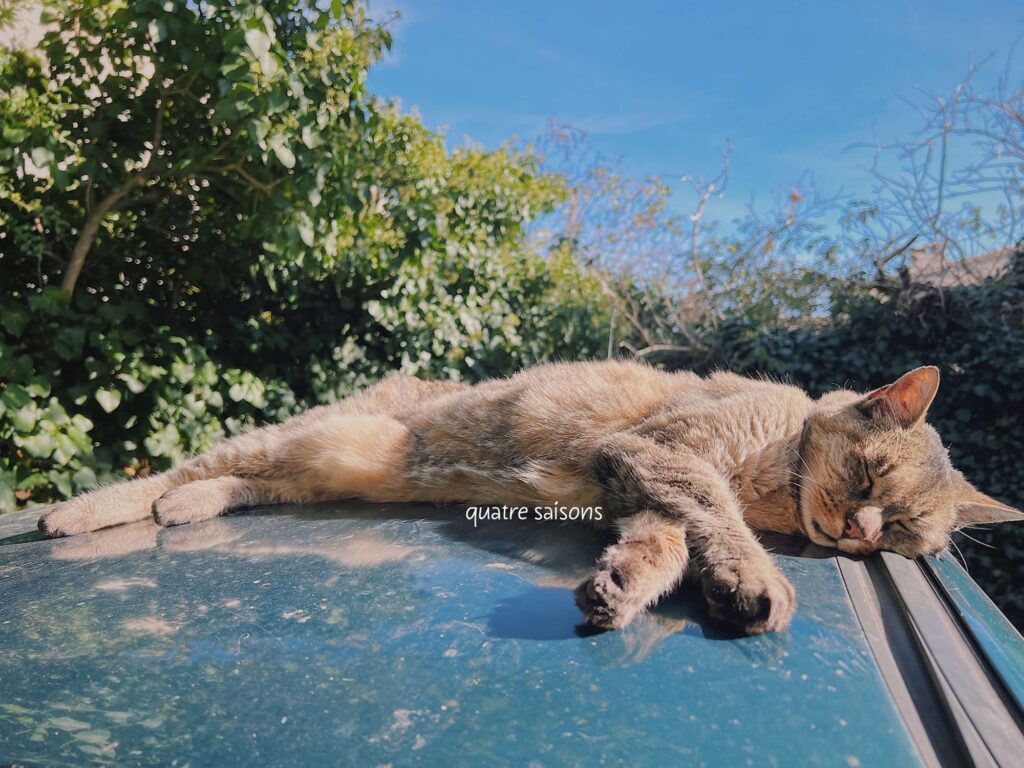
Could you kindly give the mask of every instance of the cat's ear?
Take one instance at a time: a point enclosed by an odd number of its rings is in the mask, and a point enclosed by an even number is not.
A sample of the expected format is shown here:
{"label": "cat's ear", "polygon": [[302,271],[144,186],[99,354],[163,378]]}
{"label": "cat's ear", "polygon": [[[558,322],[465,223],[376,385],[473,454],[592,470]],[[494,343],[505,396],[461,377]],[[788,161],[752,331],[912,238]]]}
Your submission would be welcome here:
{"label": "cat's ear", "polygon": [[1024,521],[1024,513],[1006,505],[976,490],[967,482],[963,481],[958,501],[956,525],[957,529],[972,525],[1005,522],[1017,522]]}
{"label": "cat's ear", "polygon": [[901,428],[908,429],[914,427],[922,421],[937,392],[940,378],[939,368],[933,366],[923,366],[906,373],[893,383],[870,392],[858,406],[863,412],[873,419],[882,420],[894,420]]}

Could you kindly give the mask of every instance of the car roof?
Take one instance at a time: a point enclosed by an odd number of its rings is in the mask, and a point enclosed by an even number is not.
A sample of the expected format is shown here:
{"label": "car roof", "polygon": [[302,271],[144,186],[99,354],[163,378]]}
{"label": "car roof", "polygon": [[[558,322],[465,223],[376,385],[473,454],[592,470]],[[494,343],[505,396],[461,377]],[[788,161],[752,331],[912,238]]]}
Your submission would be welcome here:
{"label": "car roof", "polygon": [[336,503],[264,509],[179,528],[160,529],[148,521],[68,539],[46,540],[34,530],[35,512],[0,516],[0,762],[232,765],[388,764],[633,765],[1012,765],[1024,752],[1021,717],[1024,642],[960,567],[948,559],[912,561],[890,554],[853,559],[794,539],[766,538],[798,592],[799,610],[788,632],[738,638],[708,618],[694,588],[684,588],[622,631],[592,634],[581,629],[571,593],[606,542],[599,533],[549,522],[467,521],[462,511],[422,506]]}

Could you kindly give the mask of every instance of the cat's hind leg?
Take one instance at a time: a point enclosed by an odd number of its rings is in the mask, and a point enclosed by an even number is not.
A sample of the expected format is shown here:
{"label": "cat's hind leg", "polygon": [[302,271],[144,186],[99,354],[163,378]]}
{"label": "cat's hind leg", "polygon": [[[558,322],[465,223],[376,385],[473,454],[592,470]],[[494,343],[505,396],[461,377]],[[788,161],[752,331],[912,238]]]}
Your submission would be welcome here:
{"label": "cat's hind leg", "polygon": [[153,503],[153,517],[161,526],[179,525],[210,519],[233,509],[256,505],[360,498],[373,501],[400,501],[408,498],[410,493],[405,484],[405,458],[409,434],[405,426],[385,415],[326,412],[319,418],[283,435],[275,444],[272,457],[262,465],[252,464],[249,469],[262,469],[259,475],[226,474],[198,479],[171,488]]}
{"label": "cat's hind leg", "polygon": [[[42,516],[38,527],[50,537],[69,536],[144,519],[152,514],[162,524],[179,524],[207,519],[228,509],[260,503],[351,498],[390,501],[407,500],[411,496],[404,479],[405,454],[410,436],[406,427],[387,415],[350,412],[338,409],[315,409],[291,422],[238,436],[170,471],[149,478],[110,485],[64,502]],[[202,490],[210,491],[210,499],[203,500],[196,495]]]}
{"label": "cat's hind leg", "polygon": [[411,440],[410,429],[395,419],[384,414],[330,413],[315,422],[304,425],[282,441],[273,471],[268,476],[286,483],[309,499],[357,499],[392,502],[415,500],[416,493],[408,484],[407,455]]}
{"label": "cat's hind leg", "polygon": [[153,502],[175,484],[176,480],[172,474],[166,473],[142,479],[132,480],[106,486],[73,498],[57,506],[40,517],[38,524],[40,530],[50,537],[70,536],[145,519],[150,516]]}
{"label": "cat's hind leg", "polygon": [[171,470],[141,479],[129,480],[105,486],[70,499],[42,515],[37,525],[49,537],[70,536],[146,519],[152,515],[154,502],[173,488],[197,480],[231,473],[236,467],[259,463],[262,456],[258,449],[263,442],[271,443],[272,439],[260,441],[259,435],[272,435],[272,431],[257,431],[225,441],[206,454],[194,458]]}
{"label": "cat's hind leg", "polygon": [[204,521],[239,508],[265,504],[310,500],[298,487],[289,483],[231,476],[225,476],[188,482],[170,489],[152,503],[152,513],[155,520],[160,526],[171,526]]}
{"label": "cat's hind leg", "polygon": [[641,611],[675,588],[683,578],[689,560],[684,526],[681,522],[653,512],[642,512],[623,519],[619,525],[621,533],[617,542],[605,550],[598,562],[596,571],[575,590],[576,601],[588,624],[596,628],[609,629],[625,627]]}

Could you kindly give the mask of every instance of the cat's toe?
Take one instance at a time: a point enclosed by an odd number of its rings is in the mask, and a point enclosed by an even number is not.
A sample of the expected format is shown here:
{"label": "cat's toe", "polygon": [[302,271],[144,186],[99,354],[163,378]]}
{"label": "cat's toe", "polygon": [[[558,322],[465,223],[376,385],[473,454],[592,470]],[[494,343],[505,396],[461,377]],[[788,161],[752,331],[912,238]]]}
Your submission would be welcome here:
{"label": "cat's toe", "polygon": [[600,569],[575,589],[576,603],[584,615],[587,624],[600,629],[616,629],[626,626],[637,613],[638,606],[629,597],[624,588],[622,577],[616,570]]}
{"label": "cat's toe", "polygon": [[224,511],[222,500],[217,494],[215,486],[209,484],[217,481],[198,481],[177,487],[167,491],[152,503],[152,515],[157,524],[164,527],[169,527],[204,521],[213,518]]}
{"label": "cat's toe", "polygon": [[718,569],[704,576],[703,590],[711,615],[736,627],[748,635],[784,630],[789,626],[796,609],[796,597],[795,590],[786,578],[773,565],[736,569]]}
{"label": "cat's toe", "polygon": [[40,531],[50,538],[56,538],[75,535],[88,532],[92,530],[87,509],[74,502],[70,502],[59,505],[39,517],[37,525]]}
{"label": "cat's toe", "polygon": [[172,491],[154,501],[152,505],[152,514],[156,523],[163,527],[168,527],[186,524],[192,521],[194,516],[191,511],[191,507],[185,499],[177,498],[177,494]]}

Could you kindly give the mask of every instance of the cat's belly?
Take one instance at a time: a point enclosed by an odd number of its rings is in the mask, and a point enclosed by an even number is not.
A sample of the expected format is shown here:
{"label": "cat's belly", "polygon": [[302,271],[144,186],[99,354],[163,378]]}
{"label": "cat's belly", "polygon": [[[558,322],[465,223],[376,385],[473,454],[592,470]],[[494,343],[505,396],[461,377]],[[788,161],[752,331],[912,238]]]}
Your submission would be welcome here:
{"label": "cat's belly", "polygon": [[602,493],[600,487],[589,478],[586,473],[554,462],[534,461],[519,466],[501,467],[482,467],[467,465],[419,467],[409,473],[412,479],[411,491],[417,500],[498,505],[543,505],[560,504],[574,506],[600,506]]}

